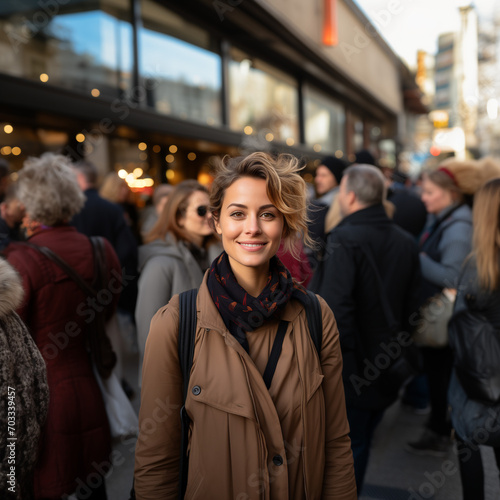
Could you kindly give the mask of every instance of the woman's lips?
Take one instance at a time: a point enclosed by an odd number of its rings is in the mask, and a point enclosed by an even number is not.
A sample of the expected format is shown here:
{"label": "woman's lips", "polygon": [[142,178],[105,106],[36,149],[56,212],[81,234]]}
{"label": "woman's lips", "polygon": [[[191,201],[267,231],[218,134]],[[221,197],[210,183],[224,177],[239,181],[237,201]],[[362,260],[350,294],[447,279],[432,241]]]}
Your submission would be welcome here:
{"label": "woman's lips", "polygon": [[263,248],[266,244],[267,243],[259,242],[238,242],[238,244],[246,250],[249,251],[257,251]]}

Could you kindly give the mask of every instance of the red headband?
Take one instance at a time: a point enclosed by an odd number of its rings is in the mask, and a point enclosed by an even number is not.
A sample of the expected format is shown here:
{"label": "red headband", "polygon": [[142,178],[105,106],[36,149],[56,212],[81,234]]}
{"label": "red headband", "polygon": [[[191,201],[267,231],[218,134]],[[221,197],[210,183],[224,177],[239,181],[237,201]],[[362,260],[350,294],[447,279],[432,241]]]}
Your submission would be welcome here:
{"label": "red headband", "polygon": [[444,167],[439,167],[438,170],[444,173],[449,177],[451,178],[455,185],[457,185],[456,180],[454,175],[448,168]]}

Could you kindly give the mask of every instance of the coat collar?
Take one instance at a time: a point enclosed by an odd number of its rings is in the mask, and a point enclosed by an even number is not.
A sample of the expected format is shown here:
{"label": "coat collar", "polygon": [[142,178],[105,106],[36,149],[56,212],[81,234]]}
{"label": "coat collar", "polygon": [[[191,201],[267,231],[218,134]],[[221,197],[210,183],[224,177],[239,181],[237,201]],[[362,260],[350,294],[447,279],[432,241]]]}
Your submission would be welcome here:
{"label": "coat collar", "polygon": [[381,224],[392,224],[393,222],[387,215],[382,204],[377,204],[357,211],[347,216],[339,223],[338,227],[350,225]]}

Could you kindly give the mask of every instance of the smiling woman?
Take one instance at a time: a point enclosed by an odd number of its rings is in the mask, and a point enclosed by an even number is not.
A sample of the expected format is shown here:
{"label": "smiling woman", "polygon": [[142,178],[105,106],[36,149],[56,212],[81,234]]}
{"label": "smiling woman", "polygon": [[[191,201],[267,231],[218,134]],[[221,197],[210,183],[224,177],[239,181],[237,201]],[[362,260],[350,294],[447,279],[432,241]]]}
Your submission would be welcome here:
{"label": "smiling woman", "polygon": [[[338,331],[332,312],[323,300],[319,299],[323,329],[321,351],[317,351],[308,328],[307,313],[313,306],[312,299],[276,256],[281,240],[293,254],[297,235],[301,233],[307,243],[306,190],[297,159],[288,155],[273,156],[258,152],[245,157],[227,158],[218,166],[210,198],[210,208],[216,231],[221,236],[224,252],[216,258],[205,275],[197,296],[197,321],[194,342],[195,347],[185,408],[190,421],[189,458],[186,498],[249,499],[353,499],[357,498],[341,374],[342,368]],[[137,498],[178,498],[181,427],[177,418],[158,419],[158,401],[168,401],[172,408],[182,406],[182,381],[177,348],[179,333],[179,298],[175,295],[167,306],[159,310],[152,320],[145,351],[140,417],[142,430],[136,449],[135,487]],[[151,420],[159,423],[152,430],[149,424]]]}

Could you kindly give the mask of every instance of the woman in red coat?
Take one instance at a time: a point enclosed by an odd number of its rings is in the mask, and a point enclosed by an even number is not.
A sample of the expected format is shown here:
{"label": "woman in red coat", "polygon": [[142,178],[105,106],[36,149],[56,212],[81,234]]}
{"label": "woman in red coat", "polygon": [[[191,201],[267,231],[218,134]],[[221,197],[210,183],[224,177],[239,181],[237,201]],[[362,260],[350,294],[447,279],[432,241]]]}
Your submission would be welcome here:
{"label": "woman in red coat", "polygon": [[[76,492],[78,498],[105,499],[106,495],[103,474],[109,469],[111,446],[110,430],[101,393],[94,375],[87,348],[87,327],[97,312],[107,308],[110,314],[116,305],[120,290],[123,286],[119,262],[110,244],[106,240],[107,286],[97,294],[97,299],[89,298],[70,277],[56,264],[37,250],[22,243],[12,243],[6,250],[7,259],[21,275],[25,297],[18,312],[27,325],[46,363],[50,398],[48,417],[42,432],[40,453],[35,472],[34,485],[36,499],[57,499]],[[91,285],[94,273],[94,259],[90,240],[66,223],[83,207],[84,199],[69,161],[66,157],[47,153],[38,159],[30,158],[19,173],[18,196],[27,209],[23,223],[30,243],[48,248],[57,254]]]}

